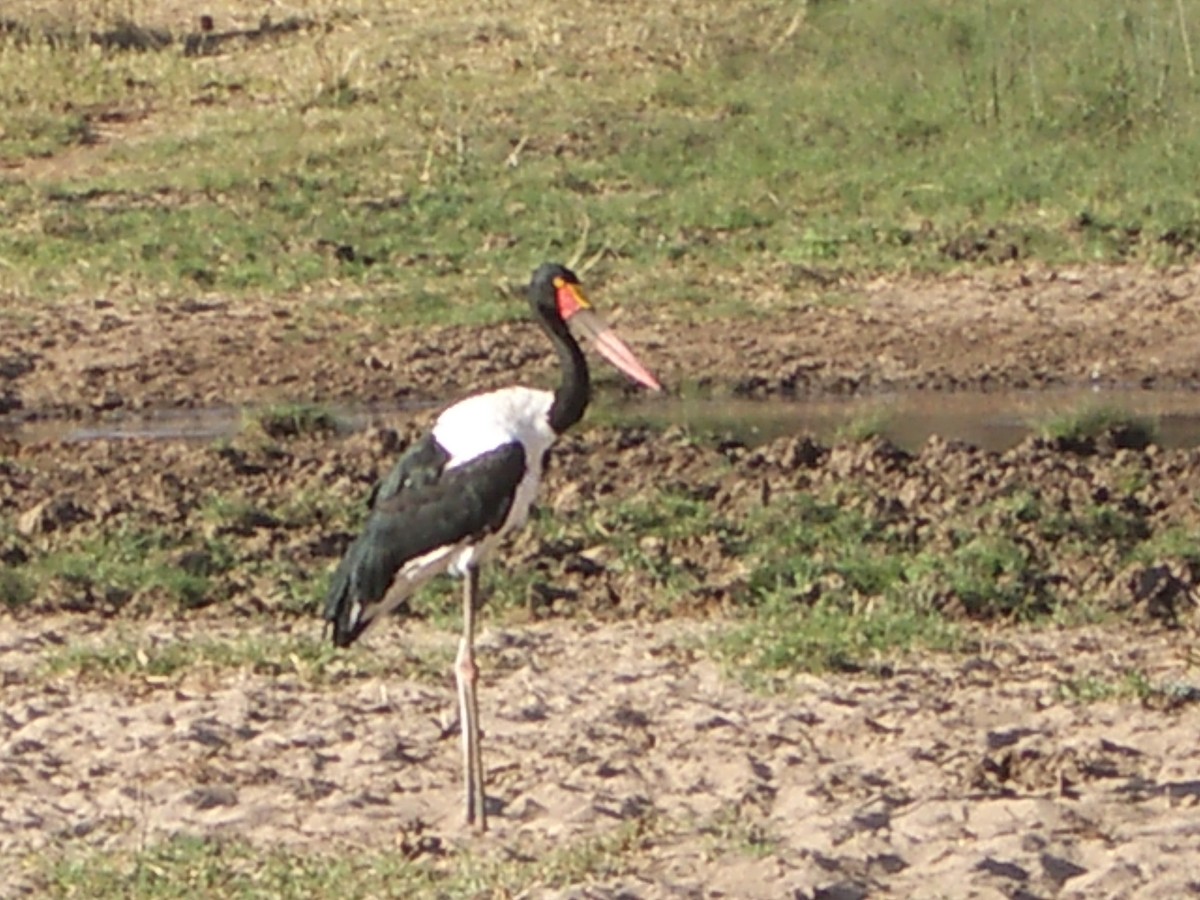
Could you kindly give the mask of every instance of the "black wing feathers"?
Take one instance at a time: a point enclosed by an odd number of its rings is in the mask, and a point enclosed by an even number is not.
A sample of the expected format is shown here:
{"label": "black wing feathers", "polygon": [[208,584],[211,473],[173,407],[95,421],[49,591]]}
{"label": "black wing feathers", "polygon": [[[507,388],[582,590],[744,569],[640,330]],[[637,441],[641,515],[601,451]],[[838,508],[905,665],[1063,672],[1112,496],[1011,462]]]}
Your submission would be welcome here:
{"label": "black wing feathers", "polygon": [[[526,471],[524,448],[517,442],[506,444],[456,468],[444,469],[445,453],[432,439],[424,439],[407,452],[390,474],[380,481],[374,490],[372,511],[360,536],[353,542],[334,575],[327,599],[324,618],[334,625],[334,642],[341,647],[353,642],[369,621],[361,611],[383,599],[404,564],[436,549],[483,536],[500,528],[507,516],[517,488]],[[352,616],[357,604],[359,615]],[[440,452],[440,463],[434,461]]]}
{"label": "black wing feathers", "polygon": [[432,433],[428,433],[408,447],[387,475],[376,482],[368,498],[368,507],[373,509],[378,501],[394,495],[403,490],[436,483],[450,457],[443,447],[435,440]]}

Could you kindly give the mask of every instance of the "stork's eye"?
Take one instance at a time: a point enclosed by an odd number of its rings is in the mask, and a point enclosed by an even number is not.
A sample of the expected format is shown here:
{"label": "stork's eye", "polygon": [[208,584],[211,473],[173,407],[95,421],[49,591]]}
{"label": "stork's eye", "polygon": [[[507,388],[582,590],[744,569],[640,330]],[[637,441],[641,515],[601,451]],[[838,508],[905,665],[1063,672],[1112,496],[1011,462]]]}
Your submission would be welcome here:
{"label": "stork's eye", "polygon": [[553,280],[554,287],[557,289],[561,289],[565,287],[566,283],[564,279],[560,276],[556,276]]}

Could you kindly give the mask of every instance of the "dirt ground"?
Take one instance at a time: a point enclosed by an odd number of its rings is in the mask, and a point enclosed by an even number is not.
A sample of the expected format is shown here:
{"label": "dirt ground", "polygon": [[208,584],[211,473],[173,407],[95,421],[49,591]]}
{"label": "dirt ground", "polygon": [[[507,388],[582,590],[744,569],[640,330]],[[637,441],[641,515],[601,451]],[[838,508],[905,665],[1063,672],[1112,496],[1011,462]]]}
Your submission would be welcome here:
{"label": "dirt ground", "polygon": [[[537,853],[638,822],[646,835],[623,875],[554,893],[562,897],[1166,897],[1200,895],[1200,703],[1190,702],[1196,681],[1193,631],[1167,628],[1153,612],[1126,629],[993,630],[969,657],[911,658],[885,677],[847,674],[799,678],[778,695],[745,690],[696,647],[722,620],[637,621],[638,586],[577,564],[590,548],[568,548],[545,564],[548,579],[563,577],[589,609],[617,603],[615,614],[486,629],[481,639],[486,767],[496,810],[483,854]],[[194,616],[155,617],[51,595],[1,619],[0,851],[22,874],[0,893],[37,895],[42,886],[28,866],[33,853],[138,847],[178,831],[314,849],[343,844],[433,858],[472,841],[458,823],[459,769],[450,678],[409,679],[396,670],[319,685],[293,674],[205,668],[178,678],[86,679],[46,673],[45,659],[68,644],[108,641],[133,629],[145,641],[230,635],[251,628],[311,634],[317,624],[273,613],[268,585],[234,584],[233,614],[259,614],[250,627],[207,610]],[[1200,385],[1199,274],[1098,269],[1073,272],[1010,271],[927,282],[860,284],[858,302],[788,308],[769,330],[754,322],[689,324],[623,309],[623,334],[666,380],[752,396],[853,393],[896,387],[948,390],[1092,383],[1184,387]],[[448,399],[470,388],[553,377],[539,337],[531,327],[381,331],[324,309],[299,311],[294,302],[188,301],[118,308],[102,302],[9,315],[0,334],[0,425],[293,400],[363,404]],[[780,441],[761,451],[636,440],[622,434],[567,440],[543,498],[551,510],[616,489],[639,462],[668,478],[699,483],[732,515],[752,496],[864,477],[923,529],[955,499],[982,504],[999,482],[1018,477],[1069,504],[1093,497],[1132,465],[1149,473],[1133,514],[1150,524],[1200,528],[1200,455],[1190,450],[1066,460],[1034,442],[1003,456],[933,443],[912,457],[872,444],[814,456],[803,442]],[[23,547],[139,509],[165,528],[184,528],[208,492],[237,477],[248,492],[360,491],[396,448],[382,435],[257,457],[172,441],[0,444],[0,511],[21,537],[0,547],[14,566]],[[246,553],[285,554],[302,569],[329,566],[338,553],[315,524],[247,523]],[[1063,683],[1135,670],[1179,690],[1147,703],[1134,697],[1079,704],[1063,696]],[[1102,554],[1061,575],[1082,590],[1129,594],[1138,578]],[[737,566],[702,541],[677,551],[707,572],[713,591],[696,601],[701,614],[738,580]],[[396,623],[371,639],[379,652],[404,642],[453,647],[448,633]],[[1196,571],[1173,569],[1174,604],[1194,606]],[[544,548],[517,543],[515,564],[535,564]]]}

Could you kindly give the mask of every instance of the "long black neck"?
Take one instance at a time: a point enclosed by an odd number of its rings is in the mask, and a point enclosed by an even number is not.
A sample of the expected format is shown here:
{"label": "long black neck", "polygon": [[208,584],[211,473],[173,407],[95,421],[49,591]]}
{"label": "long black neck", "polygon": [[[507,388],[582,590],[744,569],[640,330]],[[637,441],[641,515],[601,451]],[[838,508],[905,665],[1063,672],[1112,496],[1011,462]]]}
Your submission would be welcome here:
{"label": "long black neck", "polygon": [[554,346],[560,361],[562,376],[561,381],[555,392],[549,415],[549,425],[556,434],[561,434],[581,420],[590,400],[590,380],[587,362],[578,343],[560,320],[550,321],[542,320],[542,325]]}

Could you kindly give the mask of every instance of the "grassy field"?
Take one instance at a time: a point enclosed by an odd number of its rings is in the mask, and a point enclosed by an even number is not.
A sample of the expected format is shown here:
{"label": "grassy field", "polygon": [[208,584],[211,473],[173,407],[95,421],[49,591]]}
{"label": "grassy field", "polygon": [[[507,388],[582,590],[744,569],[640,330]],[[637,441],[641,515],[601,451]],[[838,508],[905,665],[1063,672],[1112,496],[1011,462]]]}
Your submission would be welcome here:
{"label": "grassy field", "polygon": [[[613,262],[612,275],[676,311],[714,315],[764,308],[846,273],[925,271],[1016,257],[1051,262],[1139,259],[1160,263],[1192,257],[1200,234],[1197,200],[1186,190],[1200,135],[1190,29],[1200,28],[1200,6],[1167,2],[963,3],[691,3],[682,9],[588,3],[567,9],[530,0],[506,6],[307,1],[294,8],[304,27],[294,32],[230,45],[213,55],[186,55],[181,35],[197,27],[186,9],[130,2],[68,4],[72,18],[26,16],[30,28],[0,36],[0,80],[16,87],[0,96],[0,158],[10,170],[1,181],[0,282],[11,297],[51,297],[95,293],[140,297],[187,292],[327,292],[366,314],[415,322],[498,318],[510,313],[495,285],[511,283],[547,256]],[[145,52],[104,49],[63,31],[101,31],[123,20],[170,29],[176,42]],[[227,9],[216,8],[216,29],[231,27]]]}

